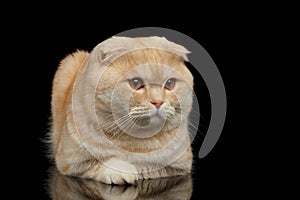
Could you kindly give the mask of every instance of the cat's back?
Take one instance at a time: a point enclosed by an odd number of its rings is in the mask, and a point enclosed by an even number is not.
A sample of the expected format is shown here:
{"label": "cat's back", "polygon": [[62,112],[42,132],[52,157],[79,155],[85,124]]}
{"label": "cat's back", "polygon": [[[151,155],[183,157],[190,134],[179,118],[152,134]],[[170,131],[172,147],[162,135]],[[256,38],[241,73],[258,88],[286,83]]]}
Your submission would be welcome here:
{"label": "cat's back", "polygon": [[88,52],[84,51],[78,51],[74,53],[67,56],[61,61],[53,79],[51,104],[52,124],[52,129],[50,137],[53,150],[56,149],[59,137],[65,123],[67,112],[67,107],[70,103],[73,87],[76,78],[78,73],[83,66],[89,54]]}

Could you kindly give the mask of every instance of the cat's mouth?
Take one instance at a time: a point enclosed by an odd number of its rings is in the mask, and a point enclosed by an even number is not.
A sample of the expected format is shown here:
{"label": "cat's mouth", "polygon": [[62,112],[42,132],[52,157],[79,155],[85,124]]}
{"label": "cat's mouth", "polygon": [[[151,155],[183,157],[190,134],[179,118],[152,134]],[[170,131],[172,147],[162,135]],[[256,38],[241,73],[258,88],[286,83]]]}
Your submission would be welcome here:
{"label": "cat's mouth", "polygon": [[131,120],[135,123],[134,124],[140,127],[146,127],[148,126],[162,124],[166,119],[166,114],[162,112],[153,112],[153,113],[149,111],[147,114],[144,114],[140,116],[134,116],[136,117]]}
{"label": "cat's mouth", "polygon": [[136,120],[135,124],[139,126],[144,127],[150,125],[151,121],[151,118],[149,117],[143,117],[141,118],[137,120]]}
{"label": "cat's mouth", "polygon": [[119,115],[114,121],[114,122],[108,125],[107,132],[112,132],[118,129],[122,132],[132,136],[142,138],[146,138],[151,137],[159,133],[167,127],[167,130],[170,125],[175,123],[169,123],[170,120],[171,122],[175,116],[176,119],[176,113],[175,108],[171,107],[157,109],[153,109],[145,107],[135,107],[131,108],[127,114],[123,113],[123,115]]}
{"label": "cat's mouth", "polygon": [[140,127],[148,127],[160,125],[160,126],[165,123],[166,120],[170,119],[174,116],[176,112],[174,108],[164,108],[159,110],[155,109],[144,109],[138,108],[140,109],[135,108],[131,110],[131,111],[129,114],[132,118],[134,122],[134,124]]}

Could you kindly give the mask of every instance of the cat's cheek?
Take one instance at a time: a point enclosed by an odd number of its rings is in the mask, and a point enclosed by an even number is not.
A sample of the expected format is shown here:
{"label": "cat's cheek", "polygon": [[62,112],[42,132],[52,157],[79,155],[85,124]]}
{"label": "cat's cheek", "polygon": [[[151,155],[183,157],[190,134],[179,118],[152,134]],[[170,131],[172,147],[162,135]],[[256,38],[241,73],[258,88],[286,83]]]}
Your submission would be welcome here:
{"label": "cat's cheek", "polygon": [[158,115],[164,120],[162,121],[166,121],[168,117],[168,115],[165,109],[160,109],[160,112],[159,110]]}
{"label": "cat's cheek", "polygon": [[145,97],[145,92],[141,91],[138,91],[134,92],[130,94],[127,95],[130,97],[129,100],[129,107],[134,107],[145,104],[145,102],[149,101],[148,100],[146,96]]}
{"label": "cat's cheek", "polygon": [[149,116],[151,117],[157,114],[157,110],[153,105],[153,107],[149,109]]}

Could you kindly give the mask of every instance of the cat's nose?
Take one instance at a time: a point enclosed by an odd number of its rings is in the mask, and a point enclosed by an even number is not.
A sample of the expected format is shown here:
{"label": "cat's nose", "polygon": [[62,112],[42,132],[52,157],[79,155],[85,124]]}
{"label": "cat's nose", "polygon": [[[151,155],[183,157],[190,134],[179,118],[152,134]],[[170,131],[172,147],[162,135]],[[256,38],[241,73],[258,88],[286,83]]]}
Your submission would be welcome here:
{"label": "cat's nose", "polygon": [[157,109],[158,110],[164,102],[162,101],[151,101],[151,102]]}

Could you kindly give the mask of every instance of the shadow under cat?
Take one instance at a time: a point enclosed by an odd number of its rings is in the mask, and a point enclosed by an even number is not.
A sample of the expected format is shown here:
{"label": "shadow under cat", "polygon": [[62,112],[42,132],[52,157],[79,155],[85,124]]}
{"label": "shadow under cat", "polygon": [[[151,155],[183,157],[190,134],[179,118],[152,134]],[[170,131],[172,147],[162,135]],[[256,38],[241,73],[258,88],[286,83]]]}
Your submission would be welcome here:
{"label": "shadow under cat", "polygon": [[137,181],[136,185],[110,185],[99,182],[93,180],[89,180],[66,176],[61,174],[55,169],[50,169],[50,176],[48,180],[48,191],[50,196],[52,200],[77,200],[90,199],[113,200],[120,199],[125,200],[144,199],[151,200],[149,199],[178,200],[188,200],[192,197],[193,185],[191,175],[179,176],[174,177],[153,179],[143,180]]}

